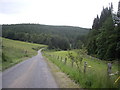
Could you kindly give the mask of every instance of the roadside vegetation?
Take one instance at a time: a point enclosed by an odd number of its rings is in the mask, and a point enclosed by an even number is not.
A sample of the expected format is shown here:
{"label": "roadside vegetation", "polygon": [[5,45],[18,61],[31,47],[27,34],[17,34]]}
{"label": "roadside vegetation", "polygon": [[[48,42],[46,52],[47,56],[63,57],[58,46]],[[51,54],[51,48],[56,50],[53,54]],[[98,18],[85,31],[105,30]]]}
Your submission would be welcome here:
{"label": "roadside vegetation", "polygon": [[[83,28],[70,26],[55,26],[36,24],[20,24],[2,25],[3,35],[2,34],[3,39],[3,43],[2,47],[3,51],[2,54],[3,66],[3,70],[14,64],[26,59],[27,58],[37,54],[37,50],[48,45],[48,48],[43,50],[43,54],[46,58],[54,63],[73,80],[81,86],[79,87],[86,88],[115,88],[119,87],[120,89],[120,71],[118,70],[120,67],[119,63],[120,59],[120,7],[120,1],[118,5],[118,9],[117,13],[113,13],[113,7],[112,2],[109,7],[103,8],[102,12],[101,10],[101,15],[96,17],[93,22],[92,28],[90,29]],[[18,41],[13,41],[15,40],[20,40]],[[38,43],[36,44],[31,44],[33,43]],[[25,42],[20,42],[20,41],[24,41]],[[27,42],[31,42],[32,43],[27,43]],[[9,39],[5,39],[5,38],[9,38]],[[14,39],[12,40],[8,40],[10,39]],[[42,44],[46,44],[44,45],[40,45]]]}
{"label": "roadside vegetation", "polygon": [[[79,50],[63,51],[53,51],[45,50],[47,51],[43,51],[43,55],[55,64],[64,72],[72,79],[77,83],[81,86],[79,87],[86,88],[117,88],[120,82],[116,82],[115,84],[115,81],[118,77],[119,76],[118,73],[118,66],[117,61],[112,63],[112,72],[114,75],[111,74],[111,75],[112,76],[108,75],[107,68],[107,63],[111,61],[103,61],[99,59],[89,56],[86,54],[85,54],[84,50]],[[87,64],[85,73],[84,70],[84,65],[85,61]],[[73,55],[71,55],[73,58],[73,66],[72,64],[72,60],[69,54],[71,53]],[[80,66],[78,67],[77,68],[77,63]],[[82,56],[82,60],[80,59]],[[77,57],[79,57],[80,55],[80,58]],[[79,56],[78,55],[79,52]]]}
{"label": "roadside vegetation", "polygon": [[4,70],[9,67],[24,60],[33,56],[37,54],[37,51],[41,48],[46,47],[46,45],[38,44],[29,43],[25,42],[17,41],[4,38],[2,38],[2,70]]}

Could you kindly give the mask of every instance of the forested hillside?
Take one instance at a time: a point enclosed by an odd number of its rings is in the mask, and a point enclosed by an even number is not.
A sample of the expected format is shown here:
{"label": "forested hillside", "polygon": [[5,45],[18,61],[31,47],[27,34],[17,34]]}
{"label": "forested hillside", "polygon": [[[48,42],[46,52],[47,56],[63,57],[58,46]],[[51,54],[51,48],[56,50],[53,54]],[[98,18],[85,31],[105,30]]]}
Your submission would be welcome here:
{"label": "forested hillside", "polygon": [[2,35],[3,37],[15,40],[19,40],[23,41],[36,43],[49,45],[49,48],[52,49],[56,49],[60,50],[58,49],[66,50],[72,48],[81,48],[82,44],[85,43],[85,36],[88,34],[89,30],[84,28],[68,26],[52,26],[48,25],[34,24],[12,24],[10,25],[2,25]]}
{"label": "forested hillside", "polygon": [[120,60],[120,54],[119,56],[120,52],[120,4],[119,2],[118,10],[117,14],[115,14],[111,11],[113,11],[113,5],[111,4],[112,5],[108,8],[107,6],[107,8],[103,8],[102,12],[101,13],[100,17],[96,16],[98,17],[94,19],[92,29],[89,34],[88,37],[88,41],[87,46],[88,54],[95,56],[101,59],[110,60]]}

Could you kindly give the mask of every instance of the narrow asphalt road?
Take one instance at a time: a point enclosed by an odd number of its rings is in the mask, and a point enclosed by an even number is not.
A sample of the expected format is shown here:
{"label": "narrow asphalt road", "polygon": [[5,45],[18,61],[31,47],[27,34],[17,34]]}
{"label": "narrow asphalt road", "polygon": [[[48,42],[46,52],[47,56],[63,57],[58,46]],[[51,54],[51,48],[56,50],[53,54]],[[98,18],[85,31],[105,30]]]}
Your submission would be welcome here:
{"label": "narrow asphalt road", "polygon": [[2,88],[58,88],[58,87],[54,79],[54,78],[51,73],[48,66],[47,65],[42,56],[41,51],[40,49],[38,52],[38,55],[35,56],[18,64],[13,67],[9,69],[8,69],[2,73]]}

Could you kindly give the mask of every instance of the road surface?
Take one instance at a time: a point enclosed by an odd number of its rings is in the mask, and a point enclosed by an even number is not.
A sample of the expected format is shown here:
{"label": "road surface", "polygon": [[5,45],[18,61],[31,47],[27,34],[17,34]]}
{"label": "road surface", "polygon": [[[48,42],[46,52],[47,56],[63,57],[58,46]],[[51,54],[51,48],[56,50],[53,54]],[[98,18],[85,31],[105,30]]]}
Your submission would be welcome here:
{"label": "road surface", "polygon": [[38,52],[38,55],[35,56],[18,64],[13,67],[9,69],[8,69],[2,73],[2,88],[58,88],[58,87],[54,79],[54,78],[51,73],[48,66],[47,65],[42,56],[41,51],[40,49]]}

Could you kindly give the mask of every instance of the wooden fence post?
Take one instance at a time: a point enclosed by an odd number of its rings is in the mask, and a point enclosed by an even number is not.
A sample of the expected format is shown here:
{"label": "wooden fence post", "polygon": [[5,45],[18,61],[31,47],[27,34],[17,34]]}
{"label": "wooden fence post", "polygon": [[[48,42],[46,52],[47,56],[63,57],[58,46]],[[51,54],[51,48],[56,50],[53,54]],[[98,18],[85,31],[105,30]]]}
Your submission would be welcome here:
{"label": "wooden fence post", "polygon": [[65,60],[64,64],[66,64],[67,58],[65,58]]}
{"label": "wooden fence post", "polygon": [[61,63],[62,61],[62,56],[61,58]]}
{"label": "wooden fence post", "polygon": [[108,63],[108,65],[107,69],[108,75],[111,74],[112,64],[110,63]]}
{"label": "wooden fence post", "polygon": [[72,68],[73,66],[74,60],[72,58]]}
{"label": "wooden fence post", "polygon": [[87,62],[84,62],[84,73],[86,73]]}
{"label": "wooden fence post", "polygon": [[59,60],[59,55],[57,59]]}
{"label": "wooden fence post", "polygon": [[25,50],[25,54],[27,54],[27,50]]}

